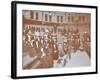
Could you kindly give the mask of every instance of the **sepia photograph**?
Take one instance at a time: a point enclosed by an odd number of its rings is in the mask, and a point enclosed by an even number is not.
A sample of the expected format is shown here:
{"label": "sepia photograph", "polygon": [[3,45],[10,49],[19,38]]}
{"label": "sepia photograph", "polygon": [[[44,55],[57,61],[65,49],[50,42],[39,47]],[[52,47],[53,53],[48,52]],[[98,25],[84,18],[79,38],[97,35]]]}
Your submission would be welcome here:
{"label": "sepia photograph", "polygon": [[91,66],[91,14],[87,13],[69,12],[65,12],[47,11],[27,10],[23,10],[22,13],[23,18],[22,21],[23,21],[22,32],[23,32],[22,37],[23,48],[22,59],[23,69],[27,69],[52,68],[74,67],[78,67]]}
{"label": "sepia photograph", "polygon": [[79,5],[60,4],[48,3],[29,2],[13,1],[12,4],[11,8],[12,12],[12,27],[11,25],[12,31],[11,35],[12,37],[12,42],[11,63],[11,76],[13,79],[24,78],[48,77],[59,76],[77,75],[92,74],[96,74],[97,72],[97,6]]}

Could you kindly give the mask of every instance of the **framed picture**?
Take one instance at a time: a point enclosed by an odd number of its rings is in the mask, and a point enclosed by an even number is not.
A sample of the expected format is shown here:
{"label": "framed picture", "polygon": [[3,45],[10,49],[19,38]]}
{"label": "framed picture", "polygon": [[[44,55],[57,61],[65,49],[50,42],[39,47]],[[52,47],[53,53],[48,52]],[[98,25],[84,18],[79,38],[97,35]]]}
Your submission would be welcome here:
{"label": "framed picture", "polygon": [[97,72],[97,6],[79,5],[64,4],[50,3],[29,2],[17,1],[12,1],[11,6],[11,23],[12,27],[11,28],[11,37],[12,35],[11,42],[11,52],[11,77],[15,79],[22,78],[31,78],[41,77],[62,76],[72,75],[89,74],[96,74]]}

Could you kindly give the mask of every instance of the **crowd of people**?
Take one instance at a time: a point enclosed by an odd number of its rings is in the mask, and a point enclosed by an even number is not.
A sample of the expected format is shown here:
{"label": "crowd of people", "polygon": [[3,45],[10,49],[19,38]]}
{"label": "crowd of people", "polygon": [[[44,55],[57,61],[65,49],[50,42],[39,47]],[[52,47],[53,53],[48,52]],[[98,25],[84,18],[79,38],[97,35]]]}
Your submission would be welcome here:
{"label": "crowd of people", "polygon": [[45,27],[31,27],[27,26],[29,27],[23,27],[23,41],[22,39],[23,45],[23,58],[25,55],[29,55],[31,57],[36,57],[35,59],[26,65],[23,66],[23,69],[41,68],[52,68],[54,63],[54,61],[55,61],[60,64],[60,63],[63,62],[63,66],[65,66],[67,61],[65,60],[67,59],[62,60],[62,57],[66,55],[66,57],[65,58],[67,58],[67,56],[70,60],[71,58],[71,54],[72,52],[76,52],[77,50],[84,51],[86,52],[90,59],[91,56],[90,51],[91,51],[90,48],[90,44],[91,40],[90,39],[90,35],[89,33],[85,31],[81,33],[80,32],[78,28],[75,28],[77,29],[62,27],[64,28],[58,29],[57,25],[51,28]]}

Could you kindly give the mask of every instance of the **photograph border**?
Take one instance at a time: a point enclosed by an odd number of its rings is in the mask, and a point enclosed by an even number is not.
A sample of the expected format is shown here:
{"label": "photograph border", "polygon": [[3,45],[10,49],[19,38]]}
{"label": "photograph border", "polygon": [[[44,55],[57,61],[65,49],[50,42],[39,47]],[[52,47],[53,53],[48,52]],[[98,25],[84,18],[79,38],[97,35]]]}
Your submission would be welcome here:
{"label": "photograph border", "polygon": [[[47,77],[62,76],[66,76],[71,75],[69,76],[74,75],[78,75],[93,74],[97,74],[98,72],[98,39],[97,41],[98,37],[98,7],[96,6],[82,5],[77,5],[69,4],[65,4],[51,3],[47,3],[37,2],[33,2],[19,1],[12,1],[11,4],[11,78],[16,79],[28,78],[32,78]],[[71,73],[65,74],[67,73],[61,74],[56,74],[44,75],[30,76],[19,76],[21,77],[17,76],[17,4],[24,4],[31,5],[29,4],[34,5],[38,5],[53,6],[68,7],[86,8],[95,9],[96,11],[96,16],[95,14],[96,21],[95,22],[96,26],[95,24],[96,30],[96,34],[95,32],[96,37],[95,38],[96,44],[95,48],[96,52],[95,51],[96,55],[96,68],[94,72],[89,72],[75,73]]]}

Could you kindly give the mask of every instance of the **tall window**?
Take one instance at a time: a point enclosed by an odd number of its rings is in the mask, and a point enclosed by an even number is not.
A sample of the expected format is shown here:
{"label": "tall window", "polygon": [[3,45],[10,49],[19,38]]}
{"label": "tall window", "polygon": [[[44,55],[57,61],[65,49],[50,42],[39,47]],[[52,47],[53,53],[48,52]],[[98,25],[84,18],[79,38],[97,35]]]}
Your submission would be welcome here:
{"label": "tall window", "polygon": [[36,13],[36,20],[40,19],[39,18],[39,15],[37,11]]}
{"label": "tall window", "polygon": [[45,21],[48,21],[48,17],[46,13],[45,16]]}
{"label": "tall window", "polygon": [[68,16],[68,22],[70,22],[70,16]]}
{"label": "tall window", "polygon": [[49,19],[50,23],[52,21],[52,17],[53,16],[49,15]]}
{"label": "tall window", "polygon": [[31,18],[32,19],[34,19],[34,12],[32,11],[30,12]]}
{"label": "tall window", "polygon": [[79,21],[81,21],[81,16],[79,16]]}
{"label": "tall window", "polygon": [[83,23],[85,20],[85,16],[83,16]]}
{"label": "tall window", "polygon": [[73,22],[74,21],[74,17],[72,15],[71,17],[71,22]]}
{"label": "tall window", "polygon": [[63,22],[63,16],[61,16],[61,22]]}
{"label": "tall window", "polygon": [[57,22],[59,22],[59,16],[57,16]]}

